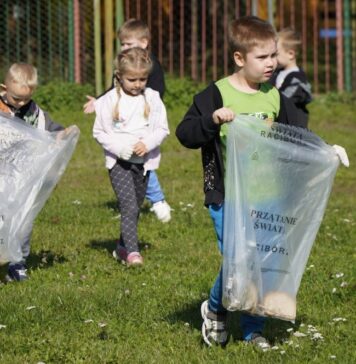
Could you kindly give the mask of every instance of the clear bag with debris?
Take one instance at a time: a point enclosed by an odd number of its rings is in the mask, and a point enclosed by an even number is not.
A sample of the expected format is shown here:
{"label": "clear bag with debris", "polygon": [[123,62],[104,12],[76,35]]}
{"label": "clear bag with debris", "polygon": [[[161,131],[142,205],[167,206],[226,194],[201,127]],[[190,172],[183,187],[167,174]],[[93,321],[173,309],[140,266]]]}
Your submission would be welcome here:
{"label": "clear bag with debris", "polygon": [[339,161],[334,149],[314,134],[306,130],[276,123],[270,124],[250,116],[240,115],[228,126],[224,218],[223,305],[230,311],[241,310],[256,315],[273,317],[293,321],[296,316],[296,297],[308,257],[323,217]]}
{"label": "clear bag with debris", "polygon": [[32,127],[19,119],[0,113],[0,265],[10,261],[15,262],[22,259],[21,244],[26,236],[28,236],[35,218],[42,208],[65,169],[75,148],[79,135],[79,128],[73,126],[63,131],[49,133]]}

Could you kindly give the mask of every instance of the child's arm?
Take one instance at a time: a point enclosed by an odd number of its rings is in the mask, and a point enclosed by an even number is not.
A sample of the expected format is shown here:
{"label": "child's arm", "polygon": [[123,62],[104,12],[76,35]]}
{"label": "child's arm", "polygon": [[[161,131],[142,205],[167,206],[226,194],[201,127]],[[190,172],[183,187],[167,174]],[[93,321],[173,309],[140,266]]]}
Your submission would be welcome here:
{"label": "child's arm", "polygon": [[177,126],[176,135],[180,142],[186,147],[195,149],[203,146],[215,138],[219,132],[221,124],[232,121],[235,115],[230,109],[224,107],[216,110],[210,115],[201,115],[194,103],[185,116],[182,122]]}
{"label": "child's arm", "polygon": [[47,112],[43,112],[45,120],[45,130],[49,131],[50,132],[55,132],[64,130],[65,128],[61,125],[57,123],[56,123],[52,120]]}
{"label": "child's arm", "polygon": [[95,101],[101,97],[114,88],[114,75],[113,75],[111,87],[105,91],[101,95],[97,96],[97,98],[94,97],[89,95],[85,95],[88,100],[83,106],[83,110],[85,114],[93,113],[95,110]]}
{"label": "child's arm", "polygon": [[148,135],[141,139],[139,143],[142,142],[146,148],[148,152],[158,147],[169,134],[169,130],[168,126],[167,115],[165,107],[157,93],[157,97],[155,99],[155,107],[151,111],[155,120],[155,124],[156,126]]}
{"label": "child's arm", "polygon": [[195,103],[193,103],[181,122],[177,127],[176,131],[176,135],[181,144],[188,148],[197,149],[208,143],[215,138],[219,131],[219,127],[217,123],[216,125],[213,120],[212,114],[208,115],[202,115],[200,111],[197,107]]}
{"label": "child's arm", "polygon": [[85,114],[93,113],[95,110],[95,104],[96,98],[89,95],[88,95],[85,97],[89,100],[83,105],[83,110]]}
{"label": "child's arm", "polygon": [[209,143],[219,136],[220,125],[215,123],[213,117],[213,113],[217,110],[223,107],[223,101],[217,86],[212,82],[206,89],[194,96],[193,103],[176,130],[176,136],[182,145],[188,148],[197,149]]}

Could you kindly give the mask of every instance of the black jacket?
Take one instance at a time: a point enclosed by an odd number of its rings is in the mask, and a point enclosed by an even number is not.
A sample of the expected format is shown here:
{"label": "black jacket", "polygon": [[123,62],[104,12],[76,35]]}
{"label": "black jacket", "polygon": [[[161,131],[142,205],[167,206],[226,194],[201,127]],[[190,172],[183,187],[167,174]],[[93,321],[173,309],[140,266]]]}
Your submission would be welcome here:
{"label": "black jacket", "polygon": [[[220,138],[219,136],[220,126],[214,123],[212,116],[213,112],[223,106],[222,98],[218,88],[213,81],[207,88],[195,96],[192,104],[181,123],[177,126],[176,135],[181,144],[188,148],[196,149],[201,148],[204,180],[205,205],[216,204],[221,204],[224,199],[224,169]],[[281,95],[280,100],[280,111],[276,121],[285,124],[299,126],[298,123],[293,122],[293,115],[287,112],[288,107],[291,107],[290,102]]]}
{"label": "black jacket", "polygon": [[[299,125],[306,128],[308,125],[308,119],[309,113],[306,107],[306,105],[312,101],[311,86],[307,79],[305,72],[301,69],[297,70],[299,71],[294,71],[288,74],[279,88],[280,93],[284,96],[290,100],[294,107],[290,112],[293,112],[295,116],[294,116]],[[279,74],[284,69],[277,69],[271,78],[269,82],[275,86],[277,78]]]}

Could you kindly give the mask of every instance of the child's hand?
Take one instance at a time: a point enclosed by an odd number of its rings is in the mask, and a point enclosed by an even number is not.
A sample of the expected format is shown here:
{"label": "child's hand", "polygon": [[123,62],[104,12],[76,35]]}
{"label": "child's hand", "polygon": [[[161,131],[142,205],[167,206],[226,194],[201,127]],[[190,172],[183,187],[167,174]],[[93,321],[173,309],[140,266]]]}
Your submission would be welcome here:
{"label": "child's hand", "polygon": [[83,106],[83,109],[84,113],[89,114],[89,113],[93,113],[95,110],[94,103],[96,99],[97,98],[95,98],[91,96],[87,95],[86,98],[90,101],[86,102]]}
{"label": "child's hand", "polygon": [[138,156],[142,157],[149,152],[146,146],[143,142],[140,141],[136,143],[133,148],[133,152]]}
{"label": "child's hand", "polygon": [[225,107],[222,107],[222,108],[215,110],[212,116],[213,118],[214,123],[219,125],[227,122],[231,122],[235,117],[235,116],[234,112],[230,109]]}
{"label": "child's hand", "polygon": [[62,130],[57,133],[56,140],[57,142],[61,140],[71,133],[74,130],[78,129],[77,126],[73,125],[68,127],[63,130]]}
{"label": "child's hand", "polygon": [[123,160],[129,160],[131,157],[133,153],[133,151],[132,146],[123,146],[120,151],[118,155],[118,159],[119,158]]}

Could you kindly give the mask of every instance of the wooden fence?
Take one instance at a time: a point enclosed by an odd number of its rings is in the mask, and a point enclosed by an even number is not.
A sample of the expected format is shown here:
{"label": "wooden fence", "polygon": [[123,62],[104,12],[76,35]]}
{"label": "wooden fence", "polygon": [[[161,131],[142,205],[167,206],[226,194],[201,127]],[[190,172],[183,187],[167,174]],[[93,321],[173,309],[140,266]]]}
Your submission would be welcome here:
{"label": "wooden fence", "polygon": [[227,43],[227,28],[230,20],[243,15],[253,14],[270,21],[278,31],[285,27],[292,27],[301,33],[303,43],[299,62],[306,72],[312,84],[314,93],[356,90],[356,0],[168,0],[2,0],[1,14],[4,21],[0,23],[0,30],[4,36],[0,46],[0,77],[11,63],[17,61],[31,62],[38,67],[42,83],[55,78],[74,82],[95,84],[98,94],[111,82],[113,57],[120,48],[114,33],[119,25],[127,19],[133,17],[142,19],[149,25],[152,35],[151,48],[162,64],[167,74],[190,78],[203,82],[219,78],[231,72],[233,66]]}

